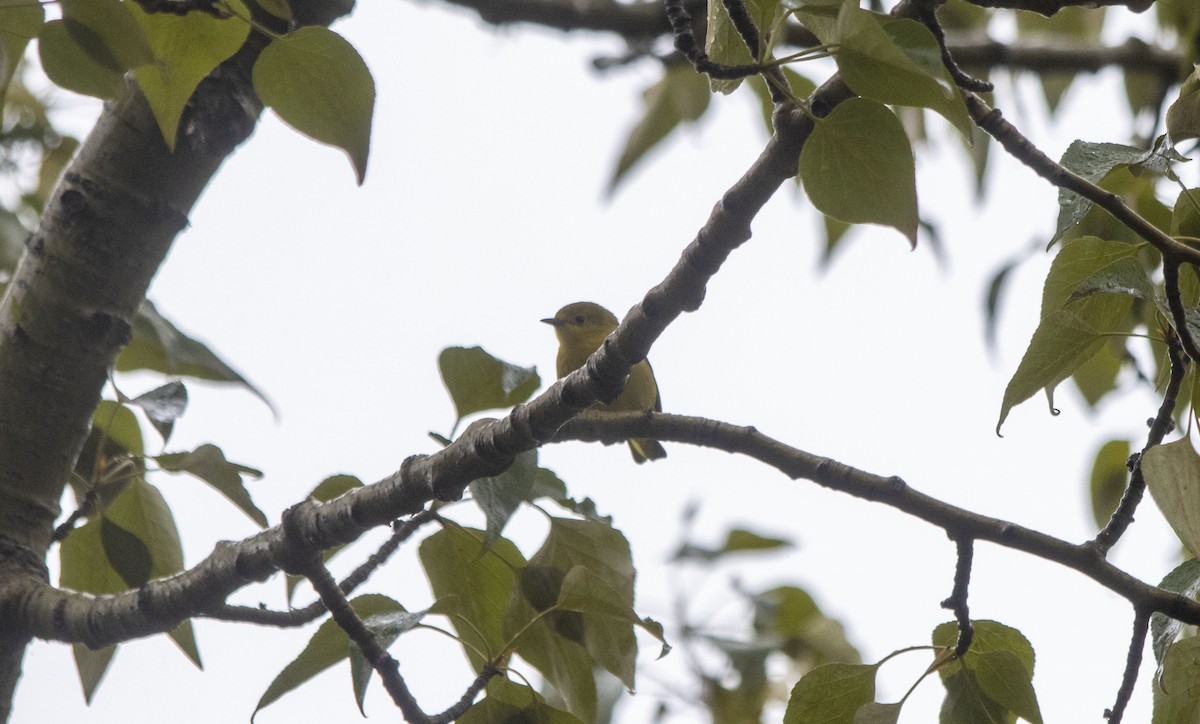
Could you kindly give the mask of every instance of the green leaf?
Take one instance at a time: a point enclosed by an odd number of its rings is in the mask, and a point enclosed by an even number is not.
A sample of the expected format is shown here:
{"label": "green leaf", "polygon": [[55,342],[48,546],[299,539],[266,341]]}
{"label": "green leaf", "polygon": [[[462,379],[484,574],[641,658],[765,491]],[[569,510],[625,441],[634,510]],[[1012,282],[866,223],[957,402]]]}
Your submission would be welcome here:
{"label": "green leaf", "polygon": [[776,648],[769,643],[733,641],[711,636],[701,637],[728,657],[729,664],[736,676],[734,685],[728,686],[716,678],[705,677],[704,701],[710,711],[714,722],[761,722],[769,692],[766,665],[767,657],[776,652]]}
{"label": "green leaf", "polygon": [[[363,618],[364,626],[373,633],[380,646],[386,650],[404,633],[415,628],[428,613],[427,609],[419,612],[395,611],[377,613]],[[365,717],[364,703],[367,689],[374,670],[359,646],[351,640],[349,655],[353,688],[360,713]]]}
{"label": "green leaf", "polygon": [[810,724],[817,722],[824,724],[854,724],[856,711],[862,706],[874,700],[877,665],[833,663],[818,667],[805,674],[793,688],[783,719],[784,724]]}
{"label": "green leaf", "polygon": [[1200,714],[1200,651],[1200,638],[1191,637],[1175,643],[1168,649],[1162,669],[1162,676],[1158,679],[1154,688],[1154,707],[1153,724],[1188,724],[1195,721]]}
{"label": "green leaf", "polygon": [[262,528],[268,527],[266,515],[254,504],[244,485],[243,476],[262,478],[262,472],[253,468],[228,461],[219,447],[205,443],[191,452],[165,453],[154,458],[162,469],[169,472],[186,472],[204,481],[213,487]]}
{"label": "green leaf", "polygon": [[[1060,160],[1061,165],[1092,183],[1099,183],[1112,171],[1119,168],[1139,169],[1144,167],[1159,174],[1166,168],[1166,158],[1160,149],[1145,150],[1114,143],[1094,143],[1077,140],[1072,142]],[[1092,206],[1092,202],[1065,188],[1060,188],[1058,197],[1060,209],[1055,234],[1051,239],[1051,243],[1061,238],[1070,228],[1083,219]]]}
{"label": "green leaf", "polygon": [[[779,0],[747,0],[744,7],[759,31],[759,46],[752,54],[731,20],[722,0],[709,0],[708,7],[705,51],[713,62],[725,65],[746,65],[763,59],[772,43],[771,31],[782,12]],[[712,91],[728,94],[737,88],[741,79],[726,80],[710,79]]]}
{"label": "green leaf", "polygon": [[1007,651],[982,652],[972,666],[983,693],[998,704],[1033,724],[1041,724],[1042,720],[1031,678],[1031,673],[1018,658],[1015,654]]}
{"label": "green leaf", "polygon": [[498,677],[491,680],[487,685],[485,698],[476,703],[461,717],[456,720],[458,724],[582,724],[581,720],[570,714],[547,705],[544,698],[529,686]]}
{"label": "green leaf", "polygon": [[1158,27],[1176,33],[1176,37],[1193,37],[1200,29],[1200,7],[1189,0],[1158,0],[1155,4],[1155,11]]}
{"label": "green leaf", "polygon": [[1114,439],[1105,443],[1096,454],[1090,477],[1089,495],[1093,516],[1098,529],[1103,528],[1117,507],[1126,487],[1129,476],[1129,471],[1126,466],[1131,453],[1129,441]]}
{"label": "green leaf", "polygon": [[581,500],[570,498],[555,499],[554,502],[564,509],[588,520],[612,525],[612,516],[600,514],[595,503],[591,498],[585,498]]}
{"label": "green leaf", "polygon": [[1194,66],[1194,70],[1181,85],[1178,97],[1169,106],[1166,115],[1166,128],[1171,140],[1175,142],[1195,138],[1200,138],[1200,66]]}
{"label": "green leaf", "polygon": [[837,663],[861,663],[861,658],[857,650],[848,642],[843,625],[824,615],[806,591],[795,586],[781,586],[750,596],[754,609],[754,631],[760,639],[774,641],[777,648],[794,659],[812,664]]}
{"label": "green leaf", "polygon": [[[943,63],[939,44],[927,28],[914,20],[887,17],[859,8],[856,3],[843,3],[835,23],[817,22],[809,26],[823,43],[837,47],[834,56],[844,81],[858,95],[881,103],[926,108],[936,111],[949,121],[969,140],[972,134],[972,123],[961,95]],[[806,9],[800,17],[827,14],[829,6]]]}
{"label": "green leaf", "polygon": [[1100,351],[1074,371],[1071,378],[1087,404],[1094,409],[1103,398],[1116,389],[1118,376],[1129,356],[1122,338],[1110,337],[1106,343],[1102,345]]}
{"label": "green leaf", "polygon": [[993,15],[991,11],[973,4],[965,0],[949,0],[939,10],[939,22],[948,30],[970,31],[975,30],[983,31],[987,29]]}
{"label": "green leaf", "polygon": [[171,434],[175,420],[182,415],[186,408],[188,399],[186,389],[180,381],[171,381],[166,384],[133,398],[130,403],[142,409],[150,423],[159,433],[165,443]]}
{"label": "green leaf", "polygon": [[150,579],[153,564],[151,554],[146,544],[134,534],[119,525],[106,516],[101,516],[100,521],[101,542],[106,556],[125,584],[130,589],[142,586]]}
{"label": "green leaf", "polygon": [[[1184,628],[1184,624],[1158,611],[1151,615],[1150,626],[1152,647],[1158,666],[1156,678],[1161,675],[1167,650]],[[1193,558],[1182,563],[1164,577],[1159,584],[1160,588],[1177,593],[1188,598],[1195,598],[1200,592],[1200,559]]]}
{"label": "green leaf", "polygon": [[125,560],[119,554],[125,551],[136,553],[132,548],[110,548],[110,541],[127,544],[127,538],[109,539],[106,528],[102,526],[101,537],[110,562],[130,587],[140,586],[152,578],[161,578],[183,571],[183,553],[177,529],[169,507],[157,487],[140,480],[134,480],[106,511],[104,520],[132,536],[143,545],[150,558],[148,566],[143,567],[135,560]]}
{"label": "green leaf", "polygon": [[1126,67],[1123,71],[1123,86],[1128,107],[1131,116],[1136,119],[1142,113],[1158,111],[1162,89],[1158,76],[1152,72],[1147,72],[1134,67]]}
{"label": "green leaf", "polygon": [[539,467],[535,474],[533,487],[531,494],[534,499],[547,498],[557,501],[568,498],[565,484],[554,472],[546,468]]}
{"label": "green leaf", "polygon": [[630,132],[609,183],[608,189],[610,194],[624,178],[628,171],[662,140],[683,123],[690,123],[700,118],[708,107],[710,94],[707,76],[696,72],[688,63],[666,65],[662,79],[643,92],[644,112],[641,118]]}
{"label": "green leaf", "polygon": [[0,10],[0,108],[4,108],[4,100],[18,64],[30,40],[38,35],[43,25],[45,15],[44,8],[38,0],[9,0]]}
{"label": "green leaf", "polygon": [[857,7],[858,3],[853,0],[783,0],[782,4],[793,11],[794,17],[813,33],[824,44],[828,45],[836,36],[838,18],[842,7],[852,3]]}
{"label": "green leaf", "polygon": [[94,62],[109,70],[120,73],[154,62],[155,58],[144,34],[129,10],[129,5],[118,0],[60,0],[65,28],[78,45]]}
{"label": "green leaf", "polygon": [[515,572],[525,566],[525,559],[511,541],[500,537],[488,547],[483,546],[484,531],[449,526],[422,541],[419,548],[420,559],[441,613],[448,614],[473,669],[478,670],[489,660],[504,650],[508,643],[504,631],[504,620],[515,585]]}
{"label": "green leaf", "polygon": [[1124,284],[1128,287],[1136,287],[1140,283],[1132,280],[1137,274],[1129,270],[1130,264],[1137,264],[1137,253],[1140,246],[1090,237],[1082,237],[1065,244],[1053,261],[1044,283],[1040,313],[1043,318],[1070,305],[1073,310],[1085,305],[1075,303],[1081,298],[1080,289],[1094,289],[1107,283],[1113,278],[1125,278]]}
{"label": "green leaf", "polygon": [[261,100],[297,131],[316,140],[342,149],[350,156],[360,186],[364,179],[369,151],[375,92],[374,81],[364,61],[350,43],[330,29],[317,26],[304,26],[289,34],[275,38],[262,52],[254,65],[252,79],[255,90]]}
{"label": "green leaf", "polygon": [[[200,81],[238,50],[248,37],[251,26],[239,18],[219,19],[207,13],[193,12],[182,15],[167,13],[146,14],[136,3],[129,3],[130,7],[148,41],[156,61],[137,69],[135,78],[147,100],[167,146],[173,150],[180,121],[186,105]],[[240,1],[228,0],[243,15],[249,14]]]}
{"label": "green leaf", "polygon": [[91,511],[102,512],[119,496],[132,481],[143,479],[145,471],[143,439],[139,422],[130,408],[111,400],[100,400],[93,415],[92,427],[76,461],[75,474],[70,479],[77,503]]}
{"label": "green leaf", "polygon": [[[1063,7],[1050,18],[1033,12],[1016,11],[1018,38],[1033,45],[1076,47],[1099,43],[1105,15],[1104,9],[1072,7]],[[1038,74],[1049,109],[1053,113],[1075,77],[1073,72],[1048,72]]]}
{"label": "green leaf", "polygon": [[519,655],[538,669],[563,697],[570,712],[586,721],[594,720],[596,708],[596,690],[592,671],[593,661],[615,674],[631,689],[634,676],[636,645],[631,624],[616,626],[576,611],[550,610],[560,598],[564,581],[575,566],[582,566],[612,589],[610,595],[632,608],[634,571],[628,543],[618,530],[598,522],[551,518],[550,531],[543,545],[521,573],[519,595],[513,595],[505,621],[505,633],[519,636],[514,642]]}
{"label": "green leaf", "polygon": [[[840,68],[847,67],[854,80],[846,83],[862,95],[884,103],[933,109],[950,122],[969,142],[972,137],[973,124],[957,86],[944,65],[939,44],[927,27],[915,20],[878,15],[847,4],[839,18],[838,28],[841,47],[835,56]],[[880,27],[888,37],[886,41],[870,24]]]}
{"label": "green leaf", "polygon": [[792,547],[792,543],[785,539],[764,536],[745,529],[735,528],[728,531],[726,540],[721,547],[713,549],[688,543],[682,546],[674,556],[674,560],[690,559],[694,560],[711,561],[732,553],[773,550]]}
{"label": "green leaf", "polygon": [[118,446],[123,450],[135,456],[142,456],[145,452],[141,429],[134,414],[128,407],[111,400],[100,400],[93,415],[93,426],[102,432],[108,441]]}
{"label": "green leaf", "polygon": [[[1200,309],[1194,307],[1185,309],[1184,317],[1186,326],[1194,338],[1200,338]],[[1173,318],[1166,300],[1161,298],[1155,300],[1157,304],[1159,312],[1165,319],[1169,319],[1174,324]]]}
{"label": "green leaf", "polygon": [[548,469],[539,467],[535,476],[534,487],[531,493],[533,499],[548,498],[562,508],[571,512],[583,518],[612,525],[612,516],[600,514],[593,500],[587,498],[576,500],[568,496],[565,484],[554,472]]}
{"label": "green leaf", "polygon": [[[826,214],[850,223],[872,223],[892,226],[906,236],[913,247],[916,243],[918,222],[915,170],[911,147],[900,123],[886,107],[870,100],[854,98],[840,104],[825,118],[819,120],[800,153],[799,170],[807,193],[816,208]],[[879,188],[889,188],[888,194],[878,193]]]}
{"label": "green leaf", "polygon": [[747,551],[759,551],[793,547],[792,543],[786,539],[760,535],[750,530],[735,528],[729,531],[724,545],[720,551],[724,553]]}
{"label": "green leaf", "polygon": [[820,258],[818,262],[822,269],[827,269],[833,260],[834,253],[849,230],[853,228],[852,224],[846,222],[824,214],[822,218],[825,237],[825,245],[822,250]]}
{"label": "green leaf", "polygon": [[38,50],[42,67],[48,77],[60,87],[85,95],[100,98],[115,98],[124,88],[123,73],[105,67],[93,60],[68,31],[66,23],[61,20],[52,20],[43,26],[39,35]]}
{"label": "green leaf", "polygon": [[[158,489],[140,479],[132,481],[110,506],[100,521],[100,543],[109,565],[129,588],[141,586],[149,580],[163,578],[182,571],[184,562],[181,543],[171,511]],[[185,621],[167,634],[178,647],[198,668],[202,666],[191,621]]]}
{"label": "green leaf", "polygon": [[117,645],[111,645],[95,650],[89,649],[86,645],[77,643],[72,645],[73,657],[86,701],[89,705],[117,651]]}
{"label": "green leaf", "polygon": [[1188,438],[1184,437],[1173,442],[1156,446],[1145,452],[1141,458],[1141,468],[1148,488],[1156,504],[1183,544],[1194,557],[1200,549],[1200,459]]}
{"label": "green leaf", "polygon": [[[77,591],[101,595],[125,591],[127,586],[108,560],[101,537],[101,521],[97,518],[72,531],[59,547],[60,567],[59,582],[61,586]],[[73,648],[76,667],[86,699],[90,702],[116,651],[116,645],[93,651],[77,643]]]}
{"label": "green leaf", "polygon": [[522,368],[497,359],[479,347],[448,347],[439,354],[438,364],[443,382],[450,394],[455,406],[457,416],[455,427],[468,415],[485,410],[509,407],[526,401],[541,384],[535,367]]}
{"label": "green leaf", "polygon": [[321,502],[328,502],[337,498],[349,491],[364,486],[357,476],[341,474],[328,477],[320,483],[309,493],[308,497]]}
{"label": "green leaf", "polygon": [[60,564],[60,585],[71,590],[99,595],[117,593],[127,590],[128,586],[111,564],[106,554],[101,532],[102,524],[98,517],[72,531],[62,543],[59,550]]}
{"label": "green leaf", "polygon": [[1007,709],[983,693],[975,671],[963,669],[943,679],[946,693],[939,715],[939,724],[979,724],[983,722],[1000,724],[1015,720]]}
{"label": "green leaf", "polygon": [[[974,670],[978,661],[977,657],[982,654],[998,651],[1004,651],[1015,655],[1032,677],[1035,666],[1035,655],[1032,646],[1019,630],[991,620],[972,620],[974,631],[971,647],[961,660],[949,664],[940,668],[939,673],[944,680],[965,666]],[[932,644],[937,647],[952,647],[957,643],[958,627],[956,622],[946,622],[936,627],[932,634]]]}
{"label": "green leaf", "polygon": [[876,702],[869,702],[859,708],[855,713],[853,724],[896,724],[899,720],[903,702],[885,704]]}
{"label": "green leaf", "polygon": [[1187,236],[1200,238],[1200,188],[1189,188],[1181,191],[1174,204],[1170,232],[1173,236]]}
{"label": "green leaf", "polygon": [[[1026,638],[1017,630],[994,621],[979,620],[972,622],[975,632],[971,647],[961,659],[944,664],[938,671],[947,691],[940,717],[941,724],[975,724],[979,722],[1000,722],[1011,721],[1009,712],[1026,717],[1035,716],[1031,721],[1041,721],[1031,683],[1035,660],[1033,649]],[[935,646],[944,648],[954,646],[958,635],[957,623],[947,622],[936,627],[931,638]]]}
{"label": "green leaf", "polygon": [[537,465],[537,449],[518,454],[511,466],[498,476],[478,479],[469,484],[472,497],[487,519],[487,533],[484,544],[489,545],[499,537],[508,521],[522,502],[533,502],[536,496],[534,492],[536,475],[539,469]]}
{"label": "green leaf", "polygon": [[47,150],[43,156],[41,165],[38,170],[38,186],[34,194],[39,212],[50,199],[55,185],[70,161],[73,157],[80,144],[76,138],[69,136],[64,136],[57,145]]}
{"label": "green leaf", "polygon": [[1153,724],[1189,724],[1200,718],[1200,637],[1190,637],[1174,644],[1168,648],[1161,667],[1161,674],[1154,688]]}
{"label": "green leaf", "polygon": [[[1145,301],[1153,301],[1157,293],[1146,272],[1144,267],[1134,254],[1124,253],[1112,263],[1078,284],[1068,299],[1069,302],[1096,294],[1121,294]],[[1111,242],[1118,246],[1129,246],[1118,242]]]}
{"label": "green leaf", "polygon": [[294,17],[289,0],[254,0],[254,4],[266,12],[278,18],[289,21],[289,23],[294,21]]}
{"label": "green leaf", "polygon": [[634,684],[636,645],[631,626],[639,626],[660,640],[663,645],[659,657],[665,656],[671,649],[663,637],[662,626],[645,624],[632,608],[632,597],[620,581],[616,586],[582,565],[575,565],[563,579],[556,607],[560,610],[582,613],[585,645],[598,664],[617,677],[632,691]]}
{"label": "green leaf", "polygon": [[[747,79],[747,87],[751,89],[759,100],[764,124],[768,134],[773,132],[773,117],[774,105],[768,85],[761,76],[757,75]],[[816,85],[813,81],[786,66],[781,66],[780,69],[788,83],[792,97],[799,99],[805,99],[815,91]]]}
{"label": "green leaf", "polygon": [[168,320],[160,315],[156,307],[147,299],[143,304],[134,322],[131,342],[122,350],[117,359],[116,369],[122,372],[140,369],[148,369],[170,375],[177,375],[212,381],[239,384],[258,397],[274,411],[274,407],[262,393],[211,351],[207,346],[183,333]]}
{"label": "green leaf", "polygon": [[1137,246],[1087,237],[1066,243],[1052,264],[1043,289],[1041,320],[1017,369],[1006,387],[997,428],[997,435],[1011,409],[1044,388],[1050,398],[1053,411],[1053,389],[1099,351],[1109,336],[1126,331],[1123,327],[1133,300],[1125,295],[1099,294],[1072,301],[1075,291],[1095,277],[1101,277],[1124,264],[1137,253]]}
{"label": "green leaf", "polygon": [[803,634],[811,621],[821,617],[822,613],[811,596],[803,589],[793,586],[780,586],[751,597],[754,607],[754,630],[759,633],[778,635],[784,637],[794,637]]}
{"label": "green leaf", "polygon": [[[330,618],[321,625],[300,654],[278,674],[261,697],[254,710],[255,714],[287,693],[299,687],[320,673],[349,656],[351,643],[349,636]],[[380,594],[366,594],[350,601],[351,606],[360,618],[368,618],[376,615],[403,612],[404,608],[394,600]]]}
{"label": "green leaf", "polygon": [[167,634],[186,657],[199,669],[203,667],[191,619],[184,621]]}

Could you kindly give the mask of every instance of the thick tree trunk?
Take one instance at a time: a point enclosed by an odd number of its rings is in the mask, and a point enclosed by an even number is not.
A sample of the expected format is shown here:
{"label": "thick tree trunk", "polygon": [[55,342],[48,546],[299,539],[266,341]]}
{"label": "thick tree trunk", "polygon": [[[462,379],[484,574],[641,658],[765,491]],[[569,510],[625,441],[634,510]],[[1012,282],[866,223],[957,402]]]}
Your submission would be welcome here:
{"label": "thick tree trunk", "polygon": [[[0,722],[7,720],[29,636],[9,613],[30,578],[45,580],[45,563],[64,488],[89,429],[91,416],[112,363],[126,341],[152,278],[178,233],[185,228],[191,208],[224,159],[251,134],[262,108],[250,83],[252,64],[267,39],[253,32],[247,45],[201,84],[183,117],[174,152],[168,150],[143,97],[131,83],[123,97],[107,104],[96,126],[60,180],[0,305]],[[313,0],[290,3],[304,24],[326,24],[350,11],[353,0]]]}

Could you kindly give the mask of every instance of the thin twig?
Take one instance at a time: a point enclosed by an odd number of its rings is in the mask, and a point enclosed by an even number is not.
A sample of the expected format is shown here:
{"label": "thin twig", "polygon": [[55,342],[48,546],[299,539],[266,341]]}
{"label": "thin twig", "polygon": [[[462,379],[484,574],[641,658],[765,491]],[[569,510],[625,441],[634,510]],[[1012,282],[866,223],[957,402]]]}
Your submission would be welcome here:
{"label": "thin twig", "polygon": [[772,58],[763,56],[764,50],[770,46],[769,41],[764,41],[760,30],[747,10],[744,0],[721,0],[730,17],[732,23],[745,44],[751,56],[759,65],[759,72],[764,76],[773,103],[777,105],[791,100],[789,84],[781,69],[771,63]]}
{"label": "thin twig", "polygon": [[1153,5],[1154,0],[967,0],[972,4],[987,8],[996,8],[1032,11],[1049,17],[1068,7],[1081,7],[1092,9],[1107,6],[1124,6],[1135,12],[1142,12]]}
{"label": "thin twig", "polygon": [[951,75],[956,85],[965,90],[988,93],[994,91],[994,86],[990,82],[975,78],[963,71],[947,47],[946,35],[936,16],[936,7],[926,4],[920,4],[916,18],[929,29],[939,45],[943,65]]}
{"label": "thin twig", "polygon": [[1112,709],[1105,711],[1104,715],[1110,724],[1120,724],[1127,706],[1131,698],[1138,675],[1142,659],[1149,626],[1150,611],[1138,607],[1135,611],[1135,617],[1132,635],[1122,682]]}
{"label": "thin twig", "polygon": [[1163,256],[1164,279],[1173,323],[1184,348],[1193,359],[1200,361],[1200,347],[1191,337],[1178,287],[1178,266],[1184,262],[1200,268],[1200,251],[1180,242],[1158,228],[1127,205],[1120,195],[1105,190],[1067,169],[1047,156],[1003,117],[999,110],[991,108],[974,93],[964,92],[964,97],[968,110],[978,126],[990,134],[1012,155],[1055,186],[1075,193],[1104,209],[1118,221],[1156,248]]}
{"label": "thin twig", "polygon": [[1191,359],[1200,362],[1200,347],[1192,336],[1190,327],[1187,321],[1187,312],[1184,306],[1179,281],[1179,267],[1181,263],[1197,263],[1191,260],[1163,251],[1163,271],[1165,292],[1169,310],[1171,311],[1176,333],[1183,348]]}
{"label": "thin twig", "polygon": [[399,664],[380,643],[378,639],[353,609],[345,594],[321,559],[320,552],[304,541],[291,509],[284,513],[282,526],[289,555],[281,557],[288,572],[306,576],[332,618],[358,648],[380,677],[386,690],[408,721],[417,724],[448,724],[463,715],[489,680],[500,673],[500,668],[493,662],[488,663],[469,687],[461,699],[444,712],[429,716],[422,710],[399,671]]}
{"label": "thin twig", "polygon": [[1128,206],[1120,195],[1105,190],[1076,174],[1048,157],[1014,126],[1004,119],[1000,111],[991,107],[975,94],[965,91],[964,96],[968,111],[978,126],[998,141],[1010,154],[1055,186],[1076,193],[1103,209],[1166,256],[1170,256],[1178,263],[1184,262],[1200,266],[1200,251],[1178,241],[1155,226]]}
{"label": "thin twig", "polygon": [[952,594],[941,603],[941,607],[954,611],[958,627],[958,639],[955,647],[954,656],[959,659],[967,653],[973,640],[974,632],[969,613],[968,597],[973,558],[973,539],[964,537],[956,539],[957,560]]}
{"label": "thin twig", "polygon": [[[223,603],[203,613],[203,617],[219,620],[243,622],[287,628],[305,625],[315,620],[327,611],[325,604],[319,598],[306,606],[286,611],[279,611],[261,607],[239,606]],[[393,524],[394,532],[383,545],[337,585],[346,596],[350,594],[361,585],[398,550],[401,544],[423,525],[437,519],[438,515],[431,511],[423,511],[404,521],[398,521]]]}
{"label": "thin twig", "polygon": [[231,17],[221,0],[133,0],[143,11],[149,14],[166,14],[184,16],[193,12],[207,14],[219,19],[225,19]]}
{"label": "thin twig", "polygon": [[757,74],[761,71],[761,66],[757,63],[746,65],[727,66],[713,62],[697,43],[692,25],[692,16],[685,7],[684,0],[666,0],[665,5],[666,13],[670,23],[676,49],[685,56],[697,71],[716,79],[729,80],[745,78]]}
{"label": "thin twig", "polygon": [[1176,335],[1167,334],[1167,349],[1170,366],[1170,374],[1161,405],[1151,424],[1145,445],[1133,463],[1130,481],[1117,507],[1104,527],[1090,543],[1104,556],[1115,545],[1134,520],[1133,515],[1144,494],[1145,482],[1140,458],[1151,448],[1159,444],[1174,425],[1174,413],[1178,397],[1185,375],[1188,363]]}

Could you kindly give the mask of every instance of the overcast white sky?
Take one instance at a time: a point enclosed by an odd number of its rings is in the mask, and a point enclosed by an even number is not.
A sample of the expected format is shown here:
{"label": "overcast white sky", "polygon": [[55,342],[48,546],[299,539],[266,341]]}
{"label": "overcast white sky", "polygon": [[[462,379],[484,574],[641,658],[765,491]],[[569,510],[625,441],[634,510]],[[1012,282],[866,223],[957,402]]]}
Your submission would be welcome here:
{"label": "overcast white sky", "polygon": [[[750,164],[766,139],[749,93],[715,98],[709,116],[651,157],[609,201],[603,192],[625,134],[637,118],[641,90],[658,76],[651,64],[597,74],[589,60],[623,52],[615,38],[484,26],[472,14],[435,3],[368,2],[337,28],[355,43],[375,75],[379,96],[366,186],[357,188],[347,159],[292,132],[268,113],[252,140],[229,161],[203,198],[150,291],[161,311],[210,344],[271,397],[282,414],[278,423],[258,400],[237,390],[189,383],[193,401],[169,448],[216,442],[233,459],[266,471],[251,493],[272,520],[327,475],[346,472],[373,481],[395,470],[406,455],[435,450],[427,431],[449,432],[454,413],[437,375],[436,356],[447,344],[474,345],[552,377],[555,341],[540,320],[567,302],[592,299],[621,313],[666,274],[720,195]],[[785,189],[754,224],[754,236],[713,280],[704,307],[670,327],[652,351],[666,410],[752,425],[790,444],[876,473],[901,475],[914,487],[957,504],[1079,542],[1093,533],[1084,490],[1094,448],[1110,435],[1141,437],[1158,402],[1136,393],[1092,416],[1072,389],[1062,389],[1056,419],[1036,400],[1014,410],[1000,440],[993,432],[1002,393],[1035,324],[1048,255],[1034,259],[1017,273],[1001,320],[998,355],[984,349],[981,303],[987,279],[998,265],[1053,229],[1055,190],[994,151],[989,206],[974,204],[969,172],[948,127],[933,120],[934,143],[917,161],[923,213],[941,229],[950,264],[941,270],[927,246],[912,253],[899,233],[882,230],[857,231],[828,272],[818,273],[819,225],[804,196]],[[688,501],[699,500],[698,532],[714,545],[733,524],[792,538],[799,548],[761,562],[739,562],[696,584],[695,621],[726,626],[744,612],[719,592],[735,576],[751,588],[790,582],[808,588],[828,614],[841,619],[867,661],[927,640],[952,585],[954,545],[938,530],[893,511],[783,477],[726,454],[673,444],[665,462],[635,468],[623,448],[573,444],[547,447],[541,458],[580,496],[593,496],[631,540],[639,571],[639,611],[660,620],[670,619],[671,593],[662,563],[677,543],[679,513]],[[13,721],[155,722],[245,721],[273,676],[299,652],[313,628],[292,632],[200,621],[196,625],[207,672],[196,672],[164,637],[123,645],[91,708],[84,706],[67,647],[38,643],[29,652]],[[1038,651],[1035,681],[1046,721],[1099,721],[1120,681],[1133,613],[1123,600],[1065,569],[987,545],[978,546],[971,597],[972,615],[1019,627]],[[1104,74],[1076,85],[1057,124],[1048,124],[1037,86],[1024,78],[1005,112],[1056,158],[1072,139],[1126,141],[1122,114],[1090,111],[1119,104],[1119,75]],[[174,508],[190,565],[205,556],[217,540],[243,538],[255,527],[214,492],[189,478],[158,479]],[[471,676],[453,642],[418,634],[392,647],[427,711],[456,700]],[[339,667],[260,713],[258,722],[358,721],[346,669]],[[1179,548],[1149,501],[1114,560],[1151,582],[1173,568]],[[647,721],[663,682],[679,687],[680,657],[654,662],[654,642],[645,639],[640,693],[619,720]],[[417,609],[430,599],[411,547],[370,585]],[[884,668],[879,700],[895,701],[930,661],[924,654],[909,654]],[[911,698],[901,722],[932,722],[942,695],[939,682],[930,679]],[[529,515],[508,531],[531,555],[544,525]],[[274,580],[236,600],[282,606],[283,582]],[[1148,663],[1127,721],[1149,719]],[[390,703],[377,687],[368,695],[368,714],[391,720]],[[125,391],[136,394],[158,383],[146,377],[126,379]],[[676,700],[679,722],[697,719]]]}

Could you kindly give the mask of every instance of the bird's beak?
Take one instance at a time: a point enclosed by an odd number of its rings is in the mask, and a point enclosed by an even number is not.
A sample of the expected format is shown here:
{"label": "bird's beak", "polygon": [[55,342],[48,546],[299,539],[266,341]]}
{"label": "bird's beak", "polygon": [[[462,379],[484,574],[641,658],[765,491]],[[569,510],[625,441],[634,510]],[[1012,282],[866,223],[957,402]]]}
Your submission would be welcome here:
{"label": "bird's beak", "polygon": [[563,324],[563,321],[556,318],[545,318],[540,320],[541,322],[557,327]]}

